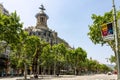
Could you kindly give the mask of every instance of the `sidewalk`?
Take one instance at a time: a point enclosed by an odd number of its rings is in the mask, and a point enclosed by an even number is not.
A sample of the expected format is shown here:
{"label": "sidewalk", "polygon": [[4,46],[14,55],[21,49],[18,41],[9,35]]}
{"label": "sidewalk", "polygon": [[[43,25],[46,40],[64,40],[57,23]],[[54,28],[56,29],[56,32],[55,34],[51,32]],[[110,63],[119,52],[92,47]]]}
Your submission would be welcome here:
{"label": "sidewalk", "polygon": [[[30,79],[30,77],[28,74],[27,79],[28,80],[117,80],[117,75],[112,75],[100,74],[96,74],[94,75],[80,75],[82,76],[78,75],[80,76],[70,75],[62,75],[58,76],[52,75],[39,75],[39,78],[37,79],[33,79],[35,78]],[[7,78],[4,77],[2,78],[0,78],[0,80],[24,80],[24,77],[5,77]]]}
{"label": "sidewalk", "polygon": [[[28,75],[27,78],[28,80],[50,80],[54,79],[63,78],[72,78],[76,76],[72,75],[61,75],[57,76],[53,75],[39,75],[38,79],[31,78],[31,79],[30,78],[30,75]],[[24,80],[24,76],[20,77],[0,77],[0,80]]]}

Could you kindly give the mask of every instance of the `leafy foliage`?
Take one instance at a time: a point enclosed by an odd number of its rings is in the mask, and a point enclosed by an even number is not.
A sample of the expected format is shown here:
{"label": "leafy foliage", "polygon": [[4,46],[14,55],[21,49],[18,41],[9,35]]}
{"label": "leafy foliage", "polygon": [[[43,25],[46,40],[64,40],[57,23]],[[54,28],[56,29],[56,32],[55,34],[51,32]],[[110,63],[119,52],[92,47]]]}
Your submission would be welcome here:
{"label": "leafy foliage", "polygon": [[19,35],[22,31],[22,23],[20,23],[20,18],[18,17],[16,12],[13,13],[12,12],[9,16],[2,14],[0,14],[0,40],[4,40],[5,41],[9,44],[12,43],[19,42]]}
{"label": "leafy foliage", "polygon": [[[94,44],[99,44],[103,45],[104,44],[108,44],[114,52],[115,53],[115,57],[114,58],[116,57],[115,45],[115,41],[114,40],[110,41],[103,41],[101,34],[100,26],[104,23],[108,23],[113,22],[113,18],[112,9],[110,12],[106,12],[103,16],[99,15],[93,14],[91,18],[92,18],[93,22],[93,24],[91,25],[89,25],[89,30],[88,35],[91,40]],[[117,11],[116,15],[117,13],[117,19],[120,19],[120,11]],[[114,60],[112,55],[110,61],[112,62],[116,60],[115,58]],[[120,38],[119,39],[120,41]]]}
{"label": "leafy foliage", "polygon": [[101,31],[100,26],[105,23],[113,22],[112,11],[109,12],[107,12],[102,16],[98,15],[98,16],[95,14],[93,14],[91,18],[92,18],[93,22],[93,24],[91,25],[89,25],[89,30],[88,35],[91,40],[94,44],[102,44],[102,45],[108,42],[104,41],[103,40],[101,35]]}
{"label": "leafy foliage", "polygon": [[[83,70],[90,69],[94,71],[95,71],[96,67],[97,69],[99,65],[100,64],[96,62],[98,61],[91,61],[87,59],[87,52],[81,48],[79,47],[76,49],[70,49],[63,44],[56,44],[52,46],[50,44],[43,41],[37,36],[29,36],[28,33],[22,30],[22,23],[20,23],[20,19],[16,12],[14,12],[8,16],[1,14],[0,15],[0,41],[6,41],[10,46],[11,50],[10,59],[11,67],[15,69],[24,69],[25,71],[25,67],[27,64],[28,68],[32,66],[32,69],[36,69],[34,72],[39,70],[37,70],[37,65],[42,67],[44,69],[45,66],[46,68],[49,72],[51,67],[53,71],[53,64],[55,69],[56,67],[57,72],[65,69],[69,71],[71,69],[73,69],[78,73]],[[93,13],[92,19],[94,20],[94,24],[89,26],[90,28],[90,32],[87,34],[91,37],[90,38],[95,44],[99,43],[101,44],[108,43],[111,45],[114,43],[110,42],[104,42],[101,37],[100,31],[98,26],[100,26],[102,22],[103,23],[109,21],[107,20],[108,18],[110,22],[113,19],[109,19],[111,16],[111,11],[110,13],[106,13],[105,16],[97,16],[94,14]],[[94,67],[95,69],[91,69],[91,67]],[[0,48],[2,49],[1,46]],[[35,64],[35,68],[34,66]]]}

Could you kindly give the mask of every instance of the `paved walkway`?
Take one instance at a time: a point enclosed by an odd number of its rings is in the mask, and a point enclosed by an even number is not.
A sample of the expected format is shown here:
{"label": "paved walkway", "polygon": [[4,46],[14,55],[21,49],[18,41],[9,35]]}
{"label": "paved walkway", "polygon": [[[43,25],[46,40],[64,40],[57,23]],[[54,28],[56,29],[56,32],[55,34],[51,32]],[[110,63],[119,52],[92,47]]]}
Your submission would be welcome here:
{"label": "paved walkway", "polygon": [[[98,74],[96,75],[88,75],[82,76],[68,75],[60,75],[59,77],[55,76],[48,75],[40,76],[39,79],[30,79],[30,76],[26,77],[29,79],[27,80],[117,80],[117,75],[108,75],[102,74]],[[23,77],[5,77],[7,78],[4,77],[2,78],[0,78],[0,80],[22,80],[25,78]]]}

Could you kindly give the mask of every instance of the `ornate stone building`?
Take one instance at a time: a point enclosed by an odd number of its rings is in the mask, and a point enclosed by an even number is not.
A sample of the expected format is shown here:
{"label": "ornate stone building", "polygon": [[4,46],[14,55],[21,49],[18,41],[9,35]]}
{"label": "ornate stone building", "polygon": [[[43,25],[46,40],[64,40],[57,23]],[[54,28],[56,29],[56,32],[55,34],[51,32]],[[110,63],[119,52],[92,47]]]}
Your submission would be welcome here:
{"label": "ornate stone building", "polygon": [[[6,41],[0,41],[0,76],[6,76],[6,75],[8,71],[8,64],[9,66],[8,60],[10,51],[10,47],[9,46],[5,46],[7,45]],[[0,14],[9,15],[8,9],[7,11],[1,3],[0,6]]]}
{"label": "ornate stone building", "polygon": [[45,10],[44,6],[42,4],[40,8],[39,8],[41,11],[35,15],[36,19],[37,19],[36,26],[33,26],[29,27],[26,29],[25,30],[29,32],[30,35],[35,35],[39,36],[39,37],[47,42],[49,42],[51,45],[59,43],[64,43],[68,48],[69,46],[69,44],[64,40],[58,37],[57,32],[53,31],[50,29],[49,28],[47,24],[47,20],[49,19],[48,15],[44,12]]}
{"label": "ornate stone building", "polygon": [[0,4],[0,13],[7,15],[9,15],[9,13],[7,9],[6,10],[2,4]]}

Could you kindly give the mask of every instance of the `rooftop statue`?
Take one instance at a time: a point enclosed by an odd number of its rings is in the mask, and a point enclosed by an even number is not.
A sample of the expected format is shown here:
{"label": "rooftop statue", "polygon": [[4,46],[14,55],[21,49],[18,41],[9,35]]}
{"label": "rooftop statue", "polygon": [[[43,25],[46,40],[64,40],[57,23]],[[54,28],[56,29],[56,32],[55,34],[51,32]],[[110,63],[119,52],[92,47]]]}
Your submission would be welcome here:
{"label": "rooftop statue", "polygon": [[42,11],[46,10],[42,4],[41,7],[38,8],[42,10]]}

